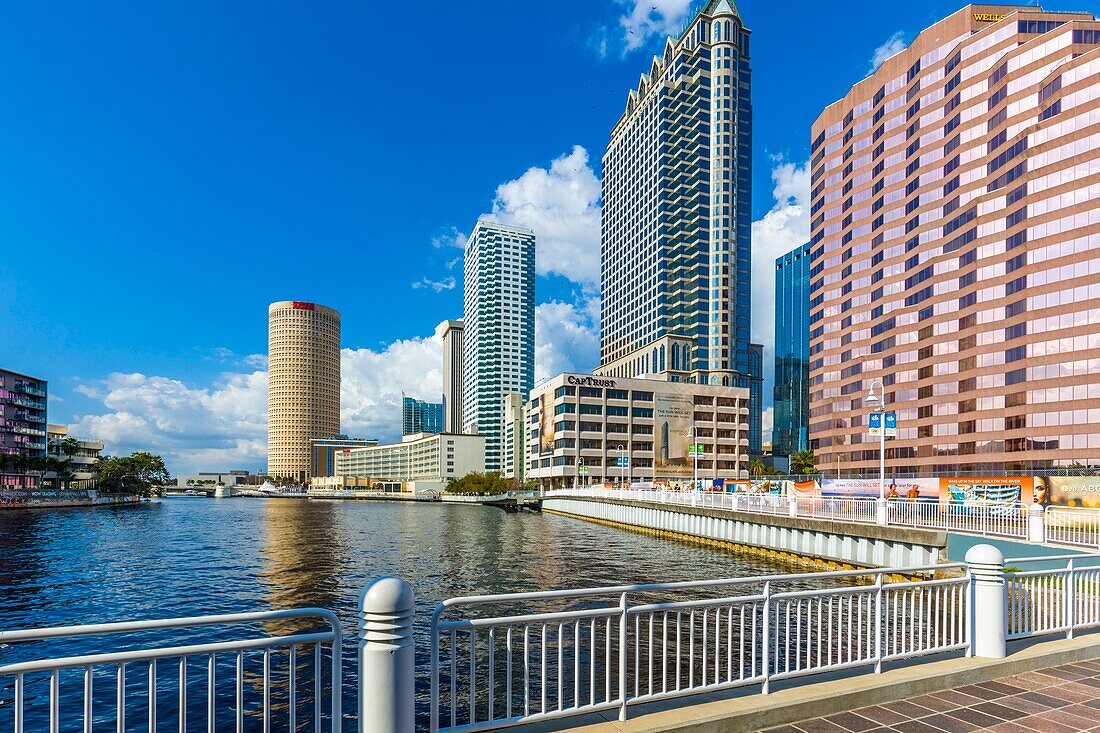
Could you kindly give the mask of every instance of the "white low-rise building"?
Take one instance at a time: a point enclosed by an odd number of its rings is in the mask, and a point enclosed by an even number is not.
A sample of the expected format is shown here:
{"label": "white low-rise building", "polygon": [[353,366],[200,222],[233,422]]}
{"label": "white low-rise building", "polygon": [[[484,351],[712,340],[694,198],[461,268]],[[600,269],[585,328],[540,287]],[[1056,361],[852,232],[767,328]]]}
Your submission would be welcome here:
{"label": "white low-rise building", "polygon": [[527,405],[527,479],[537,480],[542,489],[600,484],[691,485],[697,472],[690,449],[693,444],[702,447],[697,466],[699,481],[708,487],[717,482],[748,477],[749,389],[668,381],[657,378],[625,379],[563,373],[536,386]]}
{"label": "white low-rise building", "polygon": [[456,480],[470,473],[485,471],[485,436],[447,433],[435,434],[421,434],[408,435],[399,443],[386,444],[346,450],[336,453],[335,476],[340,477],[355,477],[379,483],[400,482],[403,490],[418,493],[426,491],[442,491],[450,480]]}

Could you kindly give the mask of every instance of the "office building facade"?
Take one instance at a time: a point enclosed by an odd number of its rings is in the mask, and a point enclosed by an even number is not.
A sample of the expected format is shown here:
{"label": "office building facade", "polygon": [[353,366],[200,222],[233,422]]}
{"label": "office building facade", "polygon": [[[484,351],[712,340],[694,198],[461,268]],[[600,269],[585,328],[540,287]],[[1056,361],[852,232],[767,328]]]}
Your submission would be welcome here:
{"label": "office building facade", "polygon": [[811,262],[811,248],[808,242],[775,260],[774,372],[772,450],[774,456],[787,456],[809,448],[809,289]]}
{"label": "office building facade", "polygon": [[[456,480],[470,473],[485,471],[485,436],[442,433],[405,436],[402,442],[350,449],[336,454],[336,477],[368,478],[373,482],[399,482],[404,490],[420,490],[442,491],[449,480]],[[416,487],[406,488],[408,483],[414,483]]]}
{"label": "office building facade", "polygon": [[340,434],[340,316],[337,311],[322,305],[300,301],[282,301],[269,305],[269,333],[268,474],[274,477],[305,481],[310,475],[310,438]]}
{"label": "office building facade", "polygon": [[1034,7],[971,5],[928,28],[820,115],[812,129],[810,372],[810,437],[820,466],[842,463],[848,470],[877,473],[878,443],[867,436],[867,391],[882,381],[888,408],[897,412],[898,437],[886,443],[888,471],[1027,471],[1063,465],[1100,463],[1100,138],[1100,25],[1090,13],[1053,13]]}
{"label": "office building facade", "polygon": [[745,388],[648,379],[607,378],[564,373],[538,385],[531,393],[527,408],[527,479],[537,481],[541,488],[565,488],[592,484],[690,486],[696,471],[688,450],[693,441],[704,448],[698,463],[698,477],[705,486],[748,477],[749,391]]}
{"label": "office building facade", "polygon": [[68,462],[72,474],[68,482],[69,488],[82,489],[95,488],[97,477],[95,466],[105,447],[103,440],[74,436],[70,435],[68,425],[47,424],[47,454],[56,460]]}
{"label": "office building facade", "polygon": [[503,398],[503,414],[501,430],[502,440],[502,460],[501,473],[502,477],[523,482],[525,477],[526,421],[526,400],[524,395],[512,392]]}
{"label": "office building facade", "polygon": [[485,468],[489,471],[500,471],[502,464],[503,397],[510,393],[529,394],[534,381],[535,235],[530,229],[479,220],[466,243],[464,269],[464,333],[462,378],[463,392],[463,432],[485,435]]}
{"label": "office building facade", "polygon": [[346,435],[337,435],[325,438],[314,438],[310,440],[310,478],[326,477],[335,475],[335,457],[337,453],[344,452],[351,449],[376,445],[380,442],[375,439],[352,438]]}
{"label": "office building facade", "polygon": [[0,486],[15,488],[34,488],[40,485],[41,477],[25,464],[23,460],[44,457],[47,452],[47,398],[48,386],[45,380],[11,371],[0,369],[0,453],[5,454],[4,468],[0,470]]}
{"label": "office building facade", "polygon": [[[750,343],[751,249],[751,139],[752,119],[749,35],[732,2],[712,0],[704,5],[677,40],[671,37],[628,97],[626,109],[614,127],[603,159],[601,360],[597,375],[620,378],[666,374],[671,380],[748,388],[754,394],[753,409],[759,413],[762,401],[762,368]],[[753,449],[758,452],[760,439],[756,429]]]}
{"label": "office building facade", "polygon": [[462,411],[463,387],[463,358],[464,324],[461,319],[450,319],[440,324],[437,330],[443,342],[443,403],[444,431],[454,433],[461,433],[463,428]]}
{"label": "office building facade", "polygon": [[436,433],[443,432],[444,422],[443,415],[444,407],[442,403],[431,403],[409,397],[402,394],[402,435],[410,435],[420,433]]}

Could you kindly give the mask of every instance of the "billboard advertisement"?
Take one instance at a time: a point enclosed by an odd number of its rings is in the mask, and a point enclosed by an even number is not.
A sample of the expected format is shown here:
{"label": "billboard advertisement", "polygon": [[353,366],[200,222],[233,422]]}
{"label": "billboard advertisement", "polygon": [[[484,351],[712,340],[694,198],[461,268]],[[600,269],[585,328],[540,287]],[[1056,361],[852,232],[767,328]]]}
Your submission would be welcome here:
{"label": "billboard advertisement", "polygon": [[967,505],[978,505],[999,504],[1012,505],[1018,502],[1031,503],[1033,499],[1034,478],[1030,476],[1024,477],[969,477],[939,478],[941,501]]}
{"label": "billboard advertisement", "polygon": [[[941,495],[940,480],[935,478],[898,479],[886,477],[884,494],[889,498],[900,499],[938,500]],[[879,494],[879,478],[841,479],[825,477],[821,482],[821,494],[826,497],[849,498],[877,498]]]}
{"label": "billboard advertisement", "polygon": [[1046,477],[1034,477],[1034,501],[1046,505],[1077,507],[1100,508],[1100,476],[1050,476]]}
{"label": "billboard advertisement", "polygon": [[688,454],[691,439],[690,435],[694,408],[691,396],[676,394],[658,393],[654,394],[654,433],[656,448],[654,460],[655,472],[658,477],[691,477],[693,473],[693,466]]}
{"label": "billboard advertisement", "polygon": [[555,441],[555,417],[553,400],[549,394],[544,394],[541,400],[540,419],[540,453],[545,455],[553,453]]}

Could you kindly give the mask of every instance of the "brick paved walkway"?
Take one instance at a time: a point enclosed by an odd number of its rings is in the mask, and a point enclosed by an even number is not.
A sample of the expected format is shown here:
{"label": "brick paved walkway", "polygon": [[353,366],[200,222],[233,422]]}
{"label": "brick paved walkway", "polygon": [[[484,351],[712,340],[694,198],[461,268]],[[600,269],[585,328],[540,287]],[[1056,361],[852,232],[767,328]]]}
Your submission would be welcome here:
{"label": "brick paved walkway", "polygon": [[980,729],[999,733],[1076,733],[1080,731],[1100,731],[1100,660],[1046,669],[888,704],[857,709],[852,711],[769,729],[767,733],[963,733]]}

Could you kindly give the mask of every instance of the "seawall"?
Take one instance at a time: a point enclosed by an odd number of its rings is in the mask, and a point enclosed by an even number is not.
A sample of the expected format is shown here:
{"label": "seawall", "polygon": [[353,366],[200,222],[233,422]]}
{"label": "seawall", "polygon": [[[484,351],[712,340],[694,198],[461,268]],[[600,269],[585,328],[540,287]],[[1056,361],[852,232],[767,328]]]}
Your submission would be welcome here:
{"label": "seawall", "polygon": [[908,567],[931,565],[946,561],[947,533],[943,531],[829,521],[678,505],[673,506],[653,502],[599,498],[557,497],[543,500],[543,511],[655,534],[826,568],[850,568],[883,566]]}

